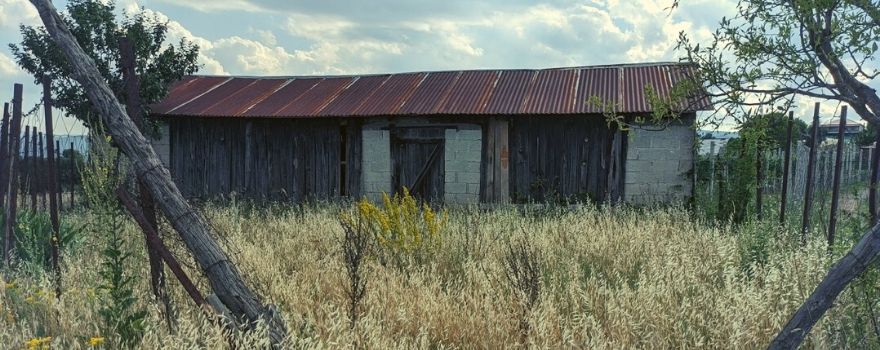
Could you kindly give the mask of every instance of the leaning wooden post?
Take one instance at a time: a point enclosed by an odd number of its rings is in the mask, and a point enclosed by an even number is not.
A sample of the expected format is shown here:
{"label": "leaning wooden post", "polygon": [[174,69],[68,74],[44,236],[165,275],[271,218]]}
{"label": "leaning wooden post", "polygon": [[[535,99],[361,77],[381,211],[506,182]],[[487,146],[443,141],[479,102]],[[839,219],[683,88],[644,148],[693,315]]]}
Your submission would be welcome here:
{"label": "leaning wooden post", "polygon": [[[125,36],[118,38],[118,42],[121,59],[121,68],[126,87],[126,112],[141,132],[146,134],[146,127],[142,112],[142,105],[140,95],[140,82],[135,70],[136,56],[129,39]],[[165,280],[163,263],[157,252],[147,242],[146,246],[150,265],[151,283],[154,295],[165,305],[166,314],[171,312],[169,296],[164,291]],[[154,230],[158,233],[158,224],[154,200],[142,179],[137,177],[140,210]]]}
{"label": "leaning wooden post", "polygon": [[783,174],[781,196],[779,219],[780,224],[785,224],[785,219],[788,191],[791,156],[792,133],[793,127],[793,111],[790,111],[789,114],[787,126],[786,142],[784,150]]}
{"label": "leaning wooden post", "polygon": [[[22,189],[23,195],[30,194],[31,184],[30,173],[31,163],[30,156],[31,158],[30,144],[31,136],[30,138],[31,130],[30,126],[26,125],[24,135],[24,149],[23,158],[20,176],[23,178],[22,183]],[[35,200],[30,204],[35,206]],[[31,211],[35,211],[35,207],[33,207]]]}
{"label": "leaning wooden post", "polygon": [[40,131],[38,134],[38,157],[36,157],[36,163],[37,167],[36,170],[37,176],[35,189],[39,192],[40,200],[40,208],[45,211],[47,207],[47,189],[46,164],[47,154],[45,153],[44,140],[45,135]]}
{"label": "leaning wooden post", "polygon": [[218,298],[230,311],[234,317],[243,321],[248,329],[254,329],[259,321],[264,321],[270,344],[278,348],[287,335],[287,329],[282,318],[273,306],[264,304],[262,300],[245,282],[237,268],[223,249],[213,237],[213,232],[206,219],[188,204],[172,179],[169,171],[163,164],[147,140],[130,119],[91,58],[87,55],[66,26],[52,3],[47,0],[31,0],[32,4],[36,7],[46,30],[69,64],[71,75],[82,87],[109,132],[122,152],[131,160],[134,174],[142,178],[153,196],[160,199],[156,202],[189,250],[201,268]]}
{"label": "leaning wooden post", "polygon": [[60,141],[56,139],[55,144],[55,161],[52,166],[55,170],[56,177],[55,186],[58,203],[58,207],[59,211],[63,211],[63,189],[61,185],[60,164],[62,158],[61,153]]}
{"label": "leaning wooden post", "polygon": [[847,106],[842,106],[838,131],[835,161],[832,188],[832,198],[830,212],[828,231],[827,234],[828,248],[829,254],[832,250],[836,228],[837,214],[839,203],[839,195],[841,183],[843,148],[844,150],[844,133],[846,125]]}
{"label": "leaning wooden post", "polygon": [[18,165],[22,108],[22,91],[23,87],[20,83],[14,85],[12,120],[10,127],[9,150],[8,175],[9,173],[7,191],[8,194],[5,211],[5,223],[4,258],[5,266],[9,267],[11,254],[15,246],[15,236],[13,231],[16,226],[18,183]]}
{"label": "leaning wooden post", "polygon": [[119,198],[122,205],[129,213],[142,230],[147,242],[168,265],[169,268],[181,283],[184,289],[197,306],[203,306],[207,305],[205,299],[199,290],[189,278],[183,270],[181,266],[163,243],[155,228],[138,208],[136,204],[122,187],[118,187],[116,191],[117,197]]}
{"label": "leaning wooden post", "polygon": [[7,192],[6,184],[8,183],[9,141],[9,121],[10,117],[9,112],[9,104],[4,102],[2,122],[0,125],[0,202],[5,203],[5,200]]}
{"label": "leaning wooden post", "polygon": [[51,249],[53,269],[55,273],[56,298],[61,296],[61,272],[59,262],[60,229],[57,196],[57,180],[55,162],[55,144],[53,132],[52,106],[51,91],[51,79],[44,75],[42,81],[43,89],[46,139],[47,155],[44,182],[47,186],[44,187],[43,198],[45,204],[46,191],[49,191],[49,211],[52,228]]}
{"label": "leaning wooden post", "polygon": [[810,219],[812,207],[812,200],[814,189],[814,182],[815,164],[820,141],[818,140],[819,136],[819,115],[820,103],[815,103],[814,114],[812,129],[812,144],[810,148],[807,169],[807,174],[805,180],[805,188],[804,203],[803,218],[801,232],[801,244],[805,246],[810,225]]}

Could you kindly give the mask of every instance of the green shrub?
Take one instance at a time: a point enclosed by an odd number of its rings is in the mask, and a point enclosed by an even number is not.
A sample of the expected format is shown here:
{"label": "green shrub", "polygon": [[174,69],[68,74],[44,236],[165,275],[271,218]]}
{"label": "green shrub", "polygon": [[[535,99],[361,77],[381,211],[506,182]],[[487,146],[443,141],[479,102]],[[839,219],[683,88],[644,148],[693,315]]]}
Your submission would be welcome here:
{"label": "green shrub", "polygon": [[[52,228],[48,214],[41,212],[22,211],[17,213],[16,225],[13,231],[15,239],[15,249],[13,253],[13,259],[23,267],[30,269],[47,270],[51,268],[51,248]],[[76,226],[62,221],[59,230],[59,246],[63,249],[67,248],[74,244],[80,237],[82,226]],[[0,247],[5,246],[5,235],[2,230],[5,226],[5,214],[0,212]]]}

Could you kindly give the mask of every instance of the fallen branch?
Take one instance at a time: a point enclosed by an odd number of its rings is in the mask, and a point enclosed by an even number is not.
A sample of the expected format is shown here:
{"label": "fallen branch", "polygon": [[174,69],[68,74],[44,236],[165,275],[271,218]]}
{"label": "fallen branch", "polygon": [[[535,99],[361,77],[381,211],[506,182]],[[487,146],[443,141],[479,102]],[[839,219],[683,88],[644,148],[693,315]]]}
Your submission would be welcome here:
{"label": "fallen branch", "polygon": [[873,259],[880,251],[880,225],[875,225],[865,234],[853,248],[832,267],[824,278],[807,299],[799,308],[788,322],[771,343],[767,349],[795,349],[800,345],[806,335],[831,306],[837,297],[853,279],[863,273],[870,265]]}

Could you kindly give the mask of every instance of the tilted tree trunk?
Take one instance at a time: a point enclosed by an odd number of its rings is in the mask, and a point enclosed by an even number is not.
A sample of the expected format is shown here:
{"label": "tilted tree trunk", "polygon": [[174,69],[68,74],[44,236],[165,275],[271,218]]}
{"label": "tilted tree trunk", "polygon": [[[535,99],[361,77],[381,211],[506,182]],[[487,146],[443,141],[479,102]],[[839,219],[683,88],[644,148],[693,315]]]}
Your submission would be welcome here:
{"label": "tilted tree trunk", "polygon": [[208,222],[188,204],[172,180],[169,171],[164,167],[150,144],[133,123],[97,69],[93,61],[84,52],[63,22],[53,5],[47,0],[32,0],[48,32],[61,50],[72,68],[73,76],[81,85],[100,116],[109,133],[124,154],[131,160],[135,175],[141,178],[155,199],[158,206],[178,233],[206,275],[215,294],[236,317],[248,322],[248,326],[253,327],[255,322],[262,319],[267,323],[271,344],[280,344],[288,332],[280,316],[274,312],[274,307],[263,305],[262,301],[245,283],[236,267],[213,237]]}

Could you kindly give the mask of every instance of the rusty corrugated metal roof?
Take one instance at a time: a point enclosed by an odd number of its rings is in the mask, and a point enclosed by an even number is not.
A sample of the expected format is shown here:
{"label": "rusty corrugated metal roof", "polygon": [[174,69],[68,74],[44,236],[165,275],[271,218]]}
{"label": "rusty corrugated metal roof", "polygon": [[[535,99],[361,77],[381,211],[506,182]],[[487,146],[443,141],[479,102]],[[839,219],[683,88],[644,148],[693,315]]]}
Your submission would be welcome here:
{"label": "rusty corrugated metal roof", "polygon": [[[153,116],[242,117],[280,117],[284,118],[321,117],[423,115],[550,115],[600,113],[603,105],[619,113],[650,113],[649,89],[661,97],[668,97],[676,84],[697,75],[693,65],[674,63],[629,65],[560,68],[536,70],[484,70],[428,72],[354,76],[304,77],[237,77],[189,76],[174,84],[164,100],[151,106]],[[692,96],[681,103],[681,108],[687,111],[712,109],[708,96]],[[601,105],[587,102],[591,99],[602,101]]]}

